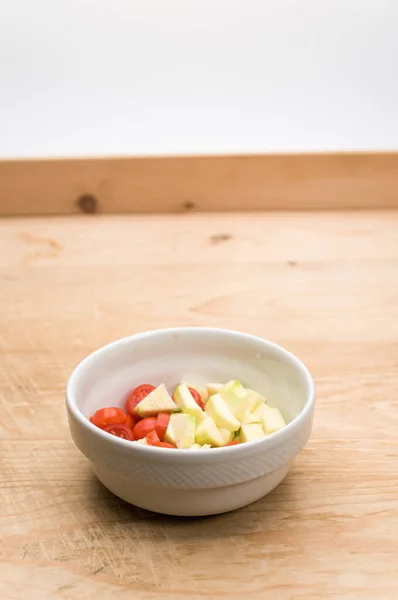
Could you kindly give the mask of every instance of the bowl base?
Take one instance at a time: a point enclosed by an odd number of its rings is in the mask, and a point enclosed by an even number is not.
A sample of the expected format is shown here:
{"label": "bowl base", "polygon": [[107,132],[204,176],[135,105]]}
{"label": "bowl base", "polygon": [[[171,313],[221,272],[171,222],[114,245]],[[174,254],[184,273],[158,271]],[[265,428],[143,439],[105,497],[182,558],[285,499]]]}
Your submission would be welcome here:
{"label": "bowl base", "polygon": [[153,486],[134,482],[109,469],[98,463],[92,463],[93,471],[102,484],[110,491],[123,500],[140,508],[157,513],[175,516],[208,516],[232,511],[241,508],[258,500],[273,490],[284,478],[289,470],[290,464],[283,465],[277,469],[258,478],[238,484],[216,488],[196,489],[182,489]]}

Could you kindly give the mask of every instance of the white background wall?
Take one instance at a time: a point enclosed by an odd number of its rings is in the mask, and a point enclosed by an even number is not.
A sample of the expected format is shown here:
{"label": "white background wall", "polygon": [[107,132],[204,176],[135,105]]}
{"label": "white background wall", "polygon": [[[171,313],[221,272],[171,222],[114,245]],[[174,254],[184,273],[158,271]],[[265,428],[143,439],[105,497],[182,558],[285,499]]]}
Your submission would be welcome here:
{"label": "white background wall", "polygon": [[398,0],[0,0],[0,157],[125,154],[200,153],[343,149],[398,149]]}

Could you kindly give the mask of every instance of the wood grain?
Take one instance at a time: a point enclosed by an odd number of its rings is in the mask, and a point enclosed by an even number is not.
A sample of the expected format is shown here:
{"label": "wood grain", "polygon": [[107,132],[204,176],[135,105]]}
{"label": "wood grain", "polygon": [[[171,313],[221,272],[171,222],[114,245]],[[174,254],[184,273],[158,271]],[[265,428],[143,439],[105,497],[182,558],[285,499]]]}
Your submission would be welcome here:
{"label": "wood grain", "polygon": [[265,155],[194,157],[74,159],[11,161],[0,161],[0,215],[57,215],[79,213],[183,213],[213,211],[336,209],[365,209],[398,208],[398,153],[326,153],[321,154]]}
{"label": "wood grain", "polygon": [[[194,600],[247,597],[251,600],[395,599],[398,586],[398,484],[398,212],[282,213],[164,216],[107,216],[36,219],[5,219],[0,222],[0,482],[0,597],[9,600],[87,599]],[[286,479],[270,496],[240,511],[218,517],[189,520],[158,516],[130,507],[106,491],[93,477],[87,463],[70,441],[64,407],[64,385],[76,361],[98,346],[123,335],[150,328],[183,324],[224,326],[256,333],[287,346],[307,363],[316,380],[318,398],[313,436]]]}

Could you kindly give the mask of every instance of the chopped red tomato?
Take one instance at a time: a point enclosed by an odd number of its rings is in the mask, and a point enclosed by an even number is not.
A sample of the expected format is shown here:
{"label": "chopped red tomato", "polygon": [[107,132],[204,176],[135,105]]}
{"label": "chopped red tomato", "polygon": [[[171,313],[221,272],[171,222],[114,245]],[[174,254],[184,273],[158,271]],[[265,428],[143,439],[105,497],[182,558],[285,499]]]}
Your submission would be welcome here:
{"label": "chopped red tomato", "polygon": [[238,439],[236,439],[226,444],[226,446],[230,446],[239,444],[240,443]]}
{"label": "chopped red tomato", "polygon": [[130,441],[134,441],[134,437],[133,430],[125,424],[112,424],[104,427],[103,430],[117,437]]}
{"label": "chopped red tomato", "polygon": [[125,424],[132,429],[133,429],[136,423],[136,422],[131,415],[127,414],[127,418]]}
{"label": "chopped red tomato", "polygon": [[204,404],[198,391],[190,387],[188,388],[195,401],[203,411],[205,408]]}
{"label": "chopped red tomato", "polygon": [[127,412],[134,418],[137,420],[141,417],[135,412],[135,407],[147,396],[156,388],[152,385],[148,384],[142,384],[134,389],[127,399],[125,407]]}
{"label": "chopped red tomato", "polygon": [[160,442],[158,435],[155,430],[153,430],[146,435],[146,439],[149,445],[154,445],[159,442]]}
{"label": "chopped red tomato", "polygon": [[136,441],[137,440],[141,439],[146,437],[150,432],[155,430],[157,417],[147,417],[139,421],[138,421],[133,430]]}
{"label": "chopped red tomato", "polygon": [[153,446],[160,447],[175,449],[176,447],[171,444],[167,443],[168,442],[163,442],[159,441],[154,443]]}
{"label": "chopped red tomato", "polygon": [[162,440],[163,442],[170,419],[170,414],[166,413],[158,413],[156,421],[156,427],[155,425],[156,432],[160,440],[161,442]]}
{"label": "chopped red tomato", "polygon": [[115,424],[122,424],[126,423],[127,417],[126,413],[120,408],[116,407],[110,407],[108,408],[99,409],[91,418],[90,416],[90,421],[99,428],[103,428],[108,425]]}

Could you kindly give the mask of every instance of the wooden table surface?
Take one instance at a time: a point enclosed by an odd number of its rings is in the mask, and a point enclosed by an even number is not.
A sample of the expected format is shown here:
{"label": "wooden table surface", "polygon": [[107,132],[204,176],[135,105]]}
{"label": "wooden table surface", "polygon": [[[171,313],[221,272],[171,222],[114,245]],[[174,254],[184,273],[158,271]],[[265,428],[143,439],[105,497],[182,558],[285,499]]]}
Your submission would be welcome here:
{"label": "wooden table surface", "polygon": [[[0,225],[0,478],[0,597],[9,600],[85,599],[190,600],[239,598],[245,595],[252,600],[277,599],[396,599],[398,581],[398,212],[282,213],[163,216],[105,216],[1,220]],[[317,404],[313,435],[284,482],[266,498],[238,512],[202,519],[168,518],[140,511],[115,498],[94,479],[87,462],[74,446],[69,436],[64,406],[64,385],[74,365],[91,350],[113,339],[145,329],[176,325],[208,325],[239,329],[267,337],[297,353],[307,363],[317,383]]]}

